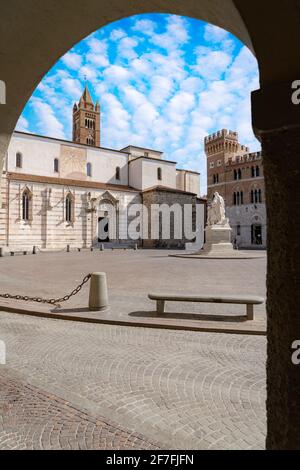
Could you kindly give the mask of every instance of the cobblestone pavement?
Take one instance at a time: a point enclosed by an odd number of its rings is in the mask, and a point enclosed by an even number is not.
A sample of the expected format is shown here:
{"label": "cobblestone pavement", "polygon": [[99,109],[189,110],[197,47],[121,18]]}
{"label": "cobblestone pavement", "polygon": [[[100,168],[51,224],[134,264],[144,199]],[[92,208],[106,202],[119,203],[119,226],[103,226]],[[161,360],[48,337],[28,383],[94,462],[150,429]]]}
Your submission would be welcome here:
{"label": "cobblestone pavement", "polygon": [[0,339],[5,341],[7,349],[7,366],[0,366],[2,416],[0,422],[0,448],[116,448],[153,448],[158,444],[160,448],[179,449],[263,449],[265,437],[265,337],[260,337],[162,330],[86,324],[21,316],[1,312],[0,317]]}
{"label": "cobblestone pavement", "polygon": [[72,450],[79,450],[114,449],[123,450],[138,449],[147,450],[160,448],[146,441],[143,436],[124,430],[116,425],[99,420],[82,411],[56,396],[50,395],[38,388],[23,382],[11,372],[0,370],[0,450],[55,450],[59,449]]}

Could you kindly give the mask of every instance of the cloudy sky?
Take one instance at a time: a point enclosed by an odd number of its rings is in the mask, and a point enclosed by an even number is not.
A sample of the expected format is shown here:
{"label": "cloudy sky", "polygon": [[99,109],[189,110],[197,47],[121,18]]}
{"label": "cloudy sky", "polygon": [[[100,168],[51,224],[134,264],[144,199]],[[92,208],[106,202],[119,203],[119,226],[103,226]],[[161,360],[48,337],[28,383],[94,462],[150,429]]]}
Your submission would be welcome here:
{"label": "cloudy sky", "polygon": [[96,32],[78,44],[61,59],[44,78],[29,101],[19,121],[16,129],[69,140],[72,136],[72,105],[81,97],[86,77],[94,99],[99,99],[101,107],[101,146],[120,149],[130,144],[164,151],[167,159],[178,161],[178,167],[202,172],[202,194],[206,193],[206,161],[203,149],[204,136],[223,128],[239,131],[240,141],[256,152],[260,147],[251,130],[250,94],[252,90],[259,88],[257,62],[250,51],[238,40],[226,31],[197,20],[170,15],[152,14],[131,17],[109,25]]}

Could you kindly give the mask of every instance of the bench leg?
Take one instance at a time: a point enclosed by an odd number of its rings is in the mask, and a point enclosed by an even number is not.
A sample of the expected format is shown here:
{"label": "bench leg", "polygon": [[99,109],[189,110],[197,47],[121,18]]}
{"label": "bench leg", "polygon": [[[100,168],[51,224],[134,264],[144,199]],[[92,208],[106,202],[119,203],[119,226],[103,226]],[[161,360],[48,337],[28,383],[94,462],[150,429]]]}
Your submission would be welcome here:
{"label": "bench leg", "polygon": [[252,304],[247,304],[247,319],[250,320],[254,320],[254,305]]}
{"label": "bench leg", "polygon": [[165,301],[161,300],[158,300],[157,303],[157,313],[160,314],[164,314],[165,306]]}

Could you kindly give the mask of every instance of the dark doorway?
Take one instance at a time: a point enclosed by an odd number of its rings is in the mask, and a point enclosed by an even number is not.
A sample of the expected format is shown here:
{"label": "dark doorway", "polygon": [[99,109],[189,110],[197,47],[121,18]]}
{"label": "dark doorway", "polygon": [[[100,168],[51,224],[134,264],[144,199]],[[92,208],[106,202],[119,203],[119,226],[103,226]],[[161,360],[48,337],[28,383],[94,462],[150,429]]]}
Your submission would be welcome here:
{"label": "dark doorway", "polygon": [[262,245],[262,226],[258,224],[254,225],[252,225],[252,244],[255,245]]}
{"label": "dark doorway", "polygon": [[[110,242],[109,233],[109,219],[106,217],[99,217],[98,220],[98,233],[99,237],[98,238],[98,242],[101,243]],[[102,232],[102,236],[101,238],[101,234]]]}

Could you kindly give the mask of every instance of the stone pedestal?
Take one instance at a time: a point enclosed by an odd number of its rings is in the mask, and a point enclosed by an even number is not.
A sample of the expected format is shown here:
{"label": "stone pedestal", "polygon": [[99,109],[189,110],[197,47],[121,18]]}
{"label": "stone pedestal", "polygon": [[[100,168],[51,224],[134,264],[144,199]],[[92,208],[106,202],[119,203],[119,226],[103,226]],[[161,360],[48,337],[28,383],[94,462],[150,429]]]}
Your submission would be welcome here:
{"label": "stone pedestal", "polygon": [[231,242],[231,238],[232,230],[228,223],[224,225],[215,225],[209,226],[205,229],[206,237],[206,241],[203,248],[200,253],[204,255],[235,255],[236,253]]}

